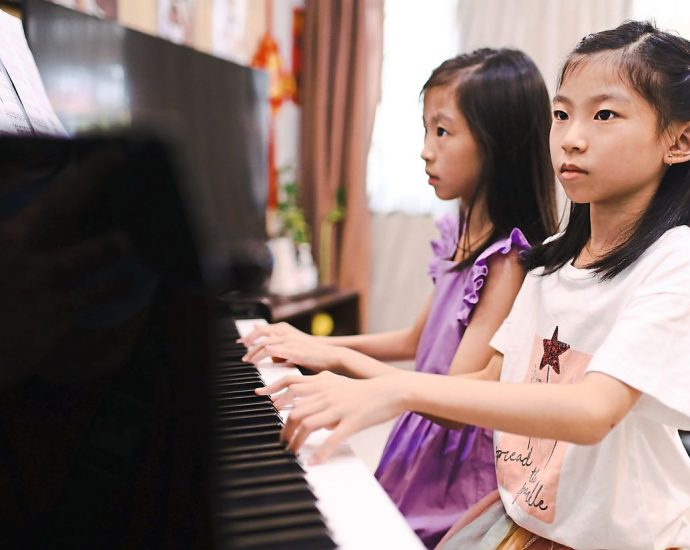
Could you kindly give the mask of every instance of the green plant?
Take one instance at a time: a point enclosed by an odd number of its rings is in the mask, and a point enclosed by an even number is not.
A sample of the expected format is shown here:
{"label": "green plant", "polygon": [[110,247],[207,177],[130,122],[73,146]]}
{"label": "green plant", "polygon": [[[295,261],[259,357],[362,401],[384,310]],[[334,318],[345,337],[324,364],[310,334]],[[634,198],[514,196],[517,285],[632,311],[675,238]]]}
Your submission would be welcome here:
{"label": "green plant", "polygon": [[292,238],[296,244],[303,243],[309,243],[311,240],[311,234],[303,210],[298,205],[298,187],[296,181],[292,180],[280,185],[279,191],[278,216],[282,224],[283,231]]}

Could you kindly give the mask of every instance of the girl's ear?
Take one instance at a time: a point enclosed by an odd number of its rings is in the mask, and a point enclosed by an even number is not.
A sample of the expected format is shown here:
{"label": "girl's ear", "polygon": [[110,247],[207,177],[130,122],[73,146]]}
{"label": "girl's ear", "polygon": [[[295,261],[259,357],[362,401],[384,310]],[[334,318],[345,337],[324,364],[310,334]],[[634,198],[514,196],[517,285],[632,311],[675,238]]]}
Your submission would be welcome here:
{"label": "girl's ear", "polygon": [[675,141],[671,146],[668,151],[666,160],[668,165],[674,164],[678,164],[686,162],[690,160],[690,122],[679,125],[675,130],[674,135],[677,136]]}

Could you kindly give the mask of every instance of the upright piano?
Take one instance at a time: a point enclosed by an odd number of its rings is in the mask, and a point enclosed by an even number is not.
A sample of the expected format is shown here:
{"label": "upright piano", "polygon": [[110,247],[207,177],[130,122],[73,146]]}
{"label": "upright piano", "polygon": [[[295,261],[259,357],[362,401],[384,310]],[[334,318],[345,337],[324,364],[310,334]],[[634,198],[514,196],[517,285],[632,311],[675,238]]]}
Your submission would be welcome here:
{"label": "upright piano", "polygon": [[22,1],[24,28],[50,101],[69,133],[123,126],[151,128],[184,144],[184,151],[150,136],[133,135],[63,140],[0,138],[0,414],[0,548],[201,549],[420,548],[419,542],[368,471],[347,447],[327,463],[313,469],[286,451],[277,436],[283,418],[267,399],[255,397],[251,389],[291,371],[286,366],[241,364],[242,349],[235,345],[237,326],[226,305],[215,298],[232,290],[253,290],[262,285],[270,266],[264,239],[267,170],[268,79],[261,72],[42,0]]}
{"label": "upright piano", "polygon": [[255,242],[238,243],[225,260],[204,254],[206,233],[197,231],[186,200],[191,192],[177,169],[175,147],[148,136],[126,134],[99,138],[61,139],[0,137],[0,355],[3,359],[0,394],[0,548],[124,548],[311,549],[421,548],[421,544],[363,464],[345,447],[321,467],[306,467],[304,459],[323,434],[314,434],[301,458],[288,453],[278,436],[283,420],[268,398],[255,396],[253,389],[292,371],[290,366],[269,364],[255,366],[241,362],[244,349],[234,341],[257,321],[233,320],[225,304],[215,299],[219,289],[260,283],[269,270],[266,248]]}

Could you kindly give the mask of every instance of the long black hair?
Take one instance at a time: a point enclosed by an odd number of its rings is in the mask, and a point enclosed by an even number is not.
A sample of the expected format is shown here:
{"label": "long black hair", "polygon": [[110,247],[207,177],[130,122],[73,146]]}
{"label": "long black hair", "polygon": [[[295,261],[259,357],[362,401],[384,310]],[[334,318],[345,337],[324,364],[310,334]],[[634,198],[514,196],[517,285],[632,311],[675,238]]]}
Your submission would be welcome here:
{"label": "long black hair", "polygon": [[[559,79],[559,87],[577,66],[587,62],[589,56],[609,51],[622,78],[657,111],[658,129],[660,135],[674,122],[690,122],[690,42],[676,35],[661,31],[649,22],[627,21],[614,29],[586,35],[566,60]],[[668,229],[690,223],[690,161],[668,167],[651,202],[636,224],[630,229],[624,241],[603,257],[587,266],[605,280],[614,277],[633,263]],[[560,237],[544,245],[533,248],[525,255],[528,269],[544,266],[544,274],[552,273],[580,254],[591,236],[589,204],[571,204],[570,218],[566,229]]]}
{"label": "long black hair", "polygon": [[458,265],[459,269],[471,264],[494,240],[508,235],[514,227],[518,227],[531,244],[539,243],[555,232],[557,225],[554,176],[550,160],[548,136],[551,122],[550,100],[543,78],[533,61],[524,53],[516,50],[483,48],[445,61],[434,70],[422,89],[422,94],[434,87],[455,86],[457,106],[464,117],[484,159],[478,189],[465,207],[464,225],[468,227],[473,206],[480,194],[484,193],[489,217],[493,225],[493,231],[473,252]]}

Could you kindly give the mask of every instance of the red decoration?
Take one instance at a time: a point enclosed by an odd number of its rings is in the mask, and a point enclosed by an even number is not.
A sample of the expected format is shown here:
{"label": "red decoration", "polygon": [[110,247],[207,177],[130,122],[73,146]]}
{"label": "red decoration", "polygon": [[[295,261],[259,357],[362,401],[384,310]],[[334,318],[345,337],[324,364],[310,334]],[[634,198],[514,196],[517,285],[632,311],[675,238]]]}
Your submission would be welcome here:
{"label": "red decoration", "polygon": [[269,144],[268,148],[269,176],[269,183],[267,203],[269,209],[276,209],[278,201],[278,178],[275,160],[275,118],[284,100],[291,98],[294,94],[295,85],[293,76],[282,69],[282,63],[278,46],[271,33],[272,25],[272,0],[266,0],[266,14],[267,28],[251,61],[251,66],[266,70],[269,77],[269,101],[271,109],[269,125]]}
{"label": "red decoration", "polygon": [[543,354],[539,368],[540,370],[549,365],[558,374],[560,374],[560,367],[559,356],[570,348],[569,344],[558,341],[558,327],[556,327],[551,339],[543,339]]}

